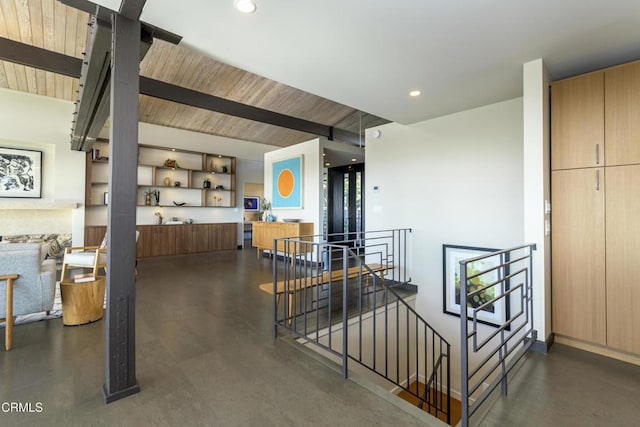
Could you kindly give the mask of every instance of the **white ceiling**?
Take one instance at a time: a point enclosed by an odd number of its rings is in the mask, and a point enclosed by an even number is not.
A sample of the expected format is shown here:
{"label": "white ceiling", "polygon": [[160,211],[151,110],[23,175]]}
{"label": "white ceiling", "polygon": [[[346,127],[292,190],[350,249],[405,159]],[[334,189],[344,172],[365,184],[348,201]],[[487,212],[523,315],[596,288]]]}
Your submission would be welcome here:
{"label": "white ceiling", "polygon": [[[257,0],[258,11],[251,15],[242,15],[234,9],[232,0],[147,0],[141,20],[184,36],[183,43],[221,61],[303,90],[400,123],[410,123],[522,95],[522,64],[538,58],[544,59],[553,78],[557,79],[603,67],[640,58],[640,1],[636,0]],[[417,98],[409,98],[408,91],[419,88],[423,94]],[[109,6],[116,0],[101,0]]]}

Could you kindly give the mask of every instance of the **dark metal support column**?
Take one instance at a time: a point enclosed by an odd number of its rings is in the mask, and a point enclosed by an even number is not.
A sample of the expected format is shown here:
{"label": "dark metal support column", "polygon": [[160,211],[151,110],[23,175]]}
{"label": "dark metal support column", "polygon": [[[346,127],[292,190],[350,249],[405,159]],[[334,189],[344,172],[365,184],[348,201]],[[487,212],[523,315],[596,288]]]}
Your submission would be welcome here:
{"label": "dark metal support column", "polygon": [[135,361],[135,260],[136,247],[135,234],[136,223],[138,120],[139,69],[140,47],[140,23],[114,13],[112,17],[112,61],[110,93],[111,114],[109,170],[110,174],[108,215],[107,302],[105,329],[105,380],[103,395],[106,404],[138,392],[140,388],[136,378]]}

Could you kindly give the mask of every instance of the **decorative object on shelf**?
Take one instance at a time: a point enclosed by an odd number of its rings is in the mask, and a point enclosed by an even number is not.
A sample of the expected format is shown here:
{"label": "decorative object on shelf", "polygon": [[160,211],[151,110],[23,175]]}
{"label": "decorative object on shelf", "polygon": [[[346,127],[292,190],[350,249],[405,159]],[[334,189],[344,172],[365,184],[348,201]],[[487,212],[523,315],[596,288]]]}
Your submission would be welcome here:
{"label": "decorative object on shelf", "polygon": [[166,159],[164,163],[164,165],[165,167],[174,168],[174,169],[179,167],[176,160],[174,159]]}
{"label": "decorative object on shelf", "polygon": [[174,184],[175,187],[179,187],[181,186],[181,182],[179,181],[175,181]]}
{"label": "decorative object on shelf", "polygon": [[191,218],[187,219],[183,222],[186,224],[191,224],[193,223],[193,219],[189,219]]}
{"label": "decorative object on shelf", "polygon": [[[443,244],[443,313],[459,316],[461,312],[460,295],[460,261],[497,251],[497,249],[462,246]],[[476,312],[477,322],[495,326],[501,325],[510,316],[510,309],[509,298],[500,298],[501,291],[499,286],[494,286],[483,291],[484,287],[497,281],[500,268],[468,280],[468,290],[479,292],[467,301],[467,307],[478,307],[493,300],[494,302],[485,306],[480,310]],[[467,264],[467,277],[499,265],[509,259],[501,260],[499,256],[496,256],[478,261],[479,265],[473,263]]]}
{"label": "decorative object on shelf", "polygon": [[155,205],[158,206],[160,203],[160,191],[158,190],[154,190]]}
{"label": "decorative object on shelf", "polygon": [[150,206],[151,204],[151,199],[153,195],[155,199],[155,191],[157,190],[152,189],[148,189],[144,191],[145,197],[145,204],[146,206]]}
{"label": "decorative object on shelf", "polygon": [[108,161],[109,159],[109,157],[107,156],[102,156],[97,160],[104,161]]}
{"label": "decorative object on shelf", "polygon": [[275,216],[269,213],[267,216],[267,222],[274,222],[275,220]]}
{"label": "decorative object on shelf", "polygon": [[42,152],[29,150],[16,149],[0,147],[0,197],[19,198],[41,198],[41,174]]}
{"label": "decorative object on shelf", "polygon": [[100,150],[98,149],[92,149],[92,160],[98,160],[100,157]]}
{"label": "decorative object on shelf", "polygon": [[186,205],[186,202],[179,202],[173,201],[173,204],[176,206],[182,206]]}
{"label": "decorative object on shelf", "polygon": [[207,189],[211,188],[211,181],[209,179],[205,179],[203,182],[203,188]]}
{"label": "decorative object on shelf", "polygon": [[224,186],[222,185],[215,185],[215,189],[218,190],[223,190],[224,188]]}
{"label": "decorative object on shelf", "polygon": [[303,167],[303,155],[275,162],[272,165],[273,208],[287,208],[298,209],[303,207],[302,169]]}
{"label": "decorative object on shelf", "polygon": [[216,203],[216,206],[221,206],[222,198],[222,196],[214,196],[213,198]]}
{"label": "decorative object on shelf", "polygon": [[171,184],[170,178],[169,177],[165,177],[164,180],[164,185],[166,186],[170,186]]}
{"label": "decorative object on shelf", "polygon": [[163,218],[161,214],[162,213],[158,211],[153,214],[158,218],[157,222],[158,220],[157,224],[160,225],[162,224]]}
{"label": "decorative object on shelf", "polygon": [[286,222],[294,223],[298,223],[302,220],[299,219],[293,218],[285,218],[281,221]]}
{"label": "decorative object on shelf", "polygon": [[222,172],[224,173],[228,173],[228,167],[225,165],[223,165],[222,168]]}

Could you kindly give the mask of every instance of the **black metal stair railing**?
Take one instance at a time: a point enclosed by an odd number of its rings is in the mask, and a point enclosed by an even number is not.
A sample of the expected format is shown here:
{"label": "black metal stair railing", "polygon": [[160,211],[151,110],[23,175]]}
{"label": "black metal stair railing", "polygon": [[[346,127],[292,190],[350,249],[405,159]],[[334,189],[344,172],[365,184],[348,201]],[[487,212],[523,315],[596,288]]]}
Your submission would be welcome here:
{"label": "black metal stair railing", "polygon": [[[507,375],[531,347],[537,338],[537,332],[534,328],[533,317],[533,256],[536,249],[536,244],[527,244],[460,261],[460,301],[468,301],[467,316],[461,316],[460,322],[461,340],[461,390],[462,426],[470,426],[470,419],[499,385],[503,396],[507,394]],[[488,307],[501,314],[491,327],[480,327],[482,315],[487,312]],[[470,304],[474,297],[481,295],[480,304]],[[471,286],[473,282],[480,285]]]}
{"label": "black metal stair railing", "polygon": [[450,344],[422,318],[405,299],[417,291],[408,274],[410,228],[356,234],[352,240],[334,240],[328,243],[326,236],[306,236],[274,240],[273,289],[274,336],[281,329],[340,358],[343,377],[348,377],[349,360],[411,394],[420,402],[419,406],[443,420],[450,421]]}

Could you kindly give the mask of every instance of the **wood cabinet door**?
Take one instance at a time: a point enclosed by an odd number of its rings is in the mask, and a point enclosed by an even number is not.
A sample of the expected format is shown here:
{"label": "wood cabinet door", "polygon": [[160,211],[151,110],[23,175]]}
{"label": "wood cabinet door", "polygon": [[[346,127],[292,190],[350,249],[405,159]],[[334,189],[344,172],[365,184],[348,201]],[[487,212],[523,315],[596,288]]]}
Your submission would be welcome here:
{"label": "wood cabinet door", "polygon": [[192,225],[172,225],[171,227],[175,228],[176,237],[175,238],[175,248],[176,254],[181,254],[196,253],[193,241]]}
{"label": "wood cabinet door", "polygon": [[174,255],[176,252],[176,230],[173,226],[161,225],[150,227],[152,230],[151,256],[159,256]]}
{"label": "wood cabinet door", "polygon": [[194,248],[194,252],[207,252],[209,249],[209,224],[199,224],[190,226],[192,235],[192,243]]}
{"label": "wood cabinet door", "polygon": [[605,71],[605,108],[606,166],[613,165],[636,164],[640,163],[640,63],[637,62]]}
{"label": "wood cabinet door", "polygon": [[107,226],[87,226],[85,229],[85,239],[84,246],[98,246],[101,244],[106,232]]}
{"label": "wood cabinet door", "polygon": [[153,231],[153,227],[144,226],[140,226],[137,228],[140,232],[140,234],[137,243],[137,258],[146,258],[152,256]]}
{"label": "wood cabinet door", "polygon": [[553,329],[555,333],[597,344],[606,345],[605,256],[605,183],[604,168],[590,168],[558,171],[552,171],[552,299]]}
{"label": "wood cabinet door", "polygon": [[604,73],[600,72],[553,83],[551,90],[551,156],[552,170],[589,167],[595,167],[604,165]]}
{"label": "wood cabinet door", "polygon": [[607,325],[607,345],[614,348],[640,354],[640,165],[606,168],[606,279]]}
{"label": "wood cabinet door", "polygon": [[212,251],[237,249],[237,224],[233,223],[222,223],[220,224],[209,224],[209,250]]}

